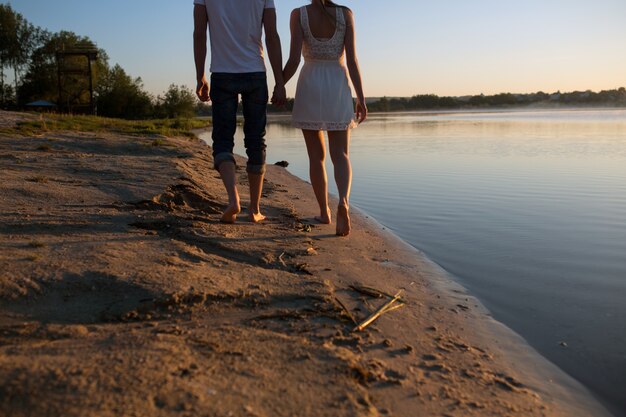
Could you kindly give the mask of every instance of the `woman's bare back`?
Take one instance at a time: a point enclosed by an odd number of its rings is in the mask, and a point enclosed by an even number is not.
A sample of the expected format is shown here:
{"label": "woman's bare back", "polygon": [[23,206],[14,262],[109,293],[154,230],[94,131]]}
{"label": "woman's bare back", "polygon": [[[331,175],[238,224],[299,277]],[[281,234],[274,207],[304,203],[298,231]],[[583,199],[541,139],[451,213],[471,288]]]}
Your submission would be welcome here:
{"label": "woman's bare back", "polygon": [[307,11],[311,32],[316,39],[328,39],[332,38],[336,30],[335,24],[336,20],[336,13],[340,12],[339,8],[326,6],[326,12],[319,6],[311,5],[307,7]]}

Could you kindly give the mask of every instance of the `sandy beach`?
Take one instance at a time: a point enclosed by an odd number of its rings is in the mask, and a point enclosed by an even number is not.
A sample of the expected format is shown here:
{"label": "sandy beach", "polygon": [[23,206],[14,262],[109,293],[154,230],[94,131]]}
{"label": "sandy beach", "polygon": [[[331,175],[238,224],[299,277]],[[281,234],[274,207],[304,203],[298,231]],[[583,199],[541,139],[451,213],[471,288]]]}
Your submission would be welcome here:
{"label": "sandy beach", "polygon": [[[449,416],[609,416],[583,387],[534,352],[520,337],[493,320],[481,304],[420,253],[399,240],[365,214],[352,213],[353,232],[349,238],[336,238],[333,226],[316,225],[313,220],[316,204],[309,185],[279,166],[269,166],[262,205],[268,220],[261,224],[246,222],[245,213],[234,226],[219,223],[226,198],[219,176],[212,168],[211,149],[198,139],[126,135],[64,131],[24,137],[0,132],[0,415],[13,416]],[[386,314],[359,333],[352,329],[387,301],[375,293],[396,294],[401,291],[405,306]],[[0,129],[10,127],[26,116],[0,112]],[[239,165],[241,201],[247,201],[245,163]]]}

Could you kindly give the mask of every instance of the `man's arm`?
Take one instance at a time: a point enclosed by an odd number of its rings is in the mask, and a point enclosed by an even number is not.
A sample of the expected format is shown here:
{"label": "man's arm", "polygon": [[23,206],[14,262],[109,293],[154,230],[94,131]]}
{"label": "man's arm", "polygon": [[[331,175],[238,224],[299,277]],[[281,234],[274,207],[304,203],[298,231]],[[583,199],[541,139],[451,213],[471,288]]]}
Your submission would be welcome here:
{"label": "man's arm", "polygon": [[263,23],[265,34],[266,45],[268,56],[276,84],[272,98],[272,103],[276,105],[284,105],[286,102],[286,95],[285,84],[283,79],[282,56],[282,52],[280,38],[277,31],[276,16],[276,10],[273,8],[265,8],[263,15]]}
{"label": "man's arm", "polygon": [[196,4],[194,6],[194,31],[193,35],[194,43],[194,55],[196,71],[197,85],[196,93],[199,99],[203,102],[209,101],[209,84],[206,78],[205,71],[205,66],[207,51],[207,33],[208,19],[206,9],[204,5]]}

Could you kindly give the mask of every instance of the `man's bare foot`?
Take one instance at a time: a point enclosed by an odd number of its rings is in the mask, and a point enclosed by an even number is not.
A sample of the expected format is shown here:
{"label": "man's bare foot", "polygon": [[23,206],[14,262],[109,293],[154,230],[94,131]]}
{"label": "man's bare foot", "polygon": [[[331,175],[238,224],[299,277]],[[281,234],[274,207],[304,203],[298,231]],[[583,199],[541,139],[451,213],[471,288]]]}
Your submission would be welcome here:
{"label": "man's bare foot", "polygon": [[235,222],[236,220],[237,215],[240,213],[241,209],[239,203],[233,203],[228,206],[222,215],[221,220],[224,223],[231,224]]}
{"label": "man's bare foot", "polygon": [[326,213],[324,214],[320,214],[320,216],[315,216],[314,219],[318,222],[322,224],[330,224],[332,223],[331,216],[330,208],[327,207],[326,209]]}
{"label": "man's bare foot", "polygon": [[266,219],[266,216],[265,216],[259,212],[255,212],[251,210],[249,210],[249,218],[252,223],[257,223],[261,222]]}
{"label": "man's bare foot", "polygon": [[351,224],[348,210],[348,206],[340,205],[337,211],[337,221],[336,232],[337,236],[349,236],[351,229]]}

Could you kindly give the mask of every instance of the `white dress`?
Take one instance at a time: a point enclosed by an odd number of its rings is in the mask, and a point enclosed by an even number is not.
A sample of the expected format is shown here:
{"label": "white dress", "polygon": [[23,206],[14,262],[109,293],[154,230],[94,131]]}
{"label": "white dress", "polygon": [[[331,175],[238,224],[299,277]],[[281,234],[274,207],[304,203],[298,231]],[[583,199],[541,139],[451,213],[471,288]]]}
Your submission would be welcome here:
{"label": "white dress", "polygon": [[294,127],[307,130],[317,130],[336,131],[345,130],[356,127],[353,99],[348,77],[348,72],[344,62],[344,43],[346,32],[346,25],[342,7],[336,9],[336,29],[333,37],[329,39],[316,39],[311,32],[306,6],[300,9],[301,24],[303,32],[303,54],[305,62],[299,76],[292,114],[292,122]]}

